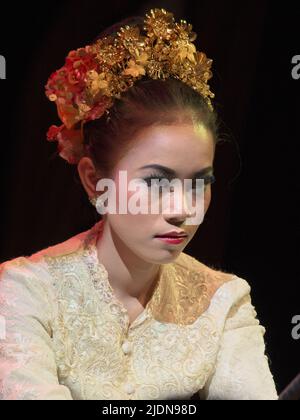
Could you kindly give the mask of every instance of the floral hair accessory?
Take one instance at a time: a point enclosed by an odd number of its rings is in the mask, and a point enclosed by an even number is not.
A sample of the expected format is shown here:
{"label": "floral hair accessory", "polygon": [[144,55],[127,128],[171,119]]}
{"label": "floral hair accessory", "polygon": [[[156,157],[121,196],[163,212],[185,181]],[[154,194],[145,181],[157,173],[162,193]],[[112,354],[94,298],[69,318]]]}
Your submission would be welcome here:
{"label": "floral hair accessory", "polygon": [[56,103],[58,114],[63,124],[58,127],[52,124],[47,133],[47,141],[58,141],[59,154],[70,163],[76,163],[80,158],[83,146],[83,140],[82,129],[85,122],[99,118],[114,104],[114,98],[120,98],[122,93],[128,90],[138,80],[145,76],[155,79],[175,78],[190,86],[204,97],[211,111],[213,111],[211,100],[215,95],[211,92],[207,82],[212,76],[211,68],[212,60],[207,58],[203,52],[197,51],[193,43],[197,36],[192,30],[192,26],[185,21],[175,22],[173,14],[163,9],[153,9],[145,16],[143,32],[138,26],[127,26],[120,28],[116,36],[109,36],[99,39],[94,43],[85,47],[70,51],[63,67],[51,74],[45,87],[48,99]]}

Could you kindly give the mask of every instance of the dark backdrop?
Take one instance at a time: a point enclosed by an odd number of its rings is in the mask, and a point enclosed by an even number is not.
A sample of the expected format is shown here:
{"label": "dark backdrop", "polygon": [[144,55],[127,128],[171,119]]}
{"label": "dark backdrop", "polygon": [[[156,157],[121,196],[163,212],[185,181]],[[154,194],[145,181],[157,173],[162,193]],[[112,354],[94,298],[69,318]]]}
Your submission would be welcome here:
{"label": "dark backdrop", "polygon": [[46,141],[46,131],[51,124],[60,124],[54,106],[44,95],[44,86],[50,74],[62,66],[68,52],[92,41],[99,32],[107,26],[130,15],[143,14],[152,7],[164,7],[175,13],[176,18],[183,18],[192,23],[198,35],[197,46],[214,60],[213,67],[212,91],[216,93],[216,106],[222,121],[222,141],[218,146],[215,162],[216,182],[213,186],[212,202],[204,223],[195,238],[185,251],[212,266],[236,273],[247,280],[252,285],[252,298],[262,324],[266,327],[267,352],[279,391],[300,371],[300,342],[292,339],[292,317],[300,314],[299,293],[299,207],[297,200],[299,193],[299,103],[300,81],[292,78],[292,56],[300,54],[299,13],[296,2],[210,0],[170,1],[129,1],[113,0],[106,2],[93,0],[51,1],[40,3],[30,1],[1,5],[0,54],[6,57],[7,69],[6,80],[0,80],[1,110],[1,140],[2,198],[1,261],[32,253],[61,241],[90,227],[98,218],[89,203],[80,184],[76,169],[57,156],[56,145]]}

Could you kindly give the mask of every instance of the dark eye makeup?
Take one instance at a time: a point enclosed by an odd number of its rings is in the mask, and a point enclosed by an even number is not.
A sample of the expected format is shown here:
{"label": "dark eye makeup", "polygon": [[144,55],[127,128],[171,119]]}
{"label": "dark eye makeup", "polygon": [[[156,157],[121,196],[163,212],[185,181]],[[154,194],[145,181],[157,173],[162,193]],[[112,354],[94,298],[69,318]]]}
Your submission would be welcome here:
{"label": "dark eye makeup", "polygon": [[[159,183],[160,182],[164,179],[167,179],[170,183],[172,179],[171,179],[167,177],[163,177],[159,174],[158,174],[153,173],[148,176],[144,178],[142,178],[147,184],[147,186],[151,187],[151,181],[152,179],[156,179]],[[207,175],[203,177],[197,179],[202,179],[204,180],[204,184],[206,185],[214,183],[216,180],[215,176],[212,173],[211,175]],[[193,189],[197,188],[196,187],[196,183],[194,183],[195,180],[196,182],[196,179],[194,179],[193,182]]]}

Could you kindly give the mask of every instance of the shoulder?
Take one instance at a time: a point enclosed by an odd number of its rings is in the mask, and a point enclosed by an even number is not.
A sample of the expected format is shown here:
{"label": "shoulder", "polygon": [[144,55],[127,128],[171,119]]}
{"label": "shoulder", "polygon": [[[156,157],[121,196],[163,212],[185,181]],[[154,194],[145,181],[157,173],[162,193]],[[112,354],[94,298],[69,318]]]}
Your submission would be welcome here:
{"label": "shoulder", "polygon": [[13,272],[18,275],[29,276],[29,275],[33,276],[43,274],[47,271],[46,258],[62,258],[77,253],[81,248],[85,246],[91,238],[91,233],[95,232],[92,228],[79,233],[61,242],[42,249],[30,255],[24,255],[4,261],[0,265],[0,279],[2,279],[3,274],[9,272]]}
{"label": "shoulder", "polygon": [[53,281],[53,271],[51,268],[51,262],[56,261],[58,266],[64,264],[65,258],[76,254],[85,242],[91,229],[70,237],[64,241],[38,251],[30,255],[25,255],[13,258],[5,261],[0,264],[0,295],[15,294],[21,293],[24,298],[28,293],[33,294],[51,293]]}
{"label": "shoulder", "polygon": [[195,258],[185,253],[181,252],[177,258],[171,263],[166,265],[158,288],[159,292],[155,293],[151,303],[151,311],[158,320],[165,322],[171,322],[183,325],[191,324],[197,320],[201,315],[208,311],[212,316],[212,318],[225,319],[229,311],[237,302],[241,298],[249,294],[250,287],[247,282],[234,274],[213,268],[206,265]]}
{"label": "shoulder", "polygon": [[[228,283],[239,279],[245,282],[245,281],[233,273],[227,272],[224,270],[212,267],[207,265],[200,261],[196,258],[186,253],[182,252],[173,263],[176,271],[186,275],[189,274],[189,279],[193,277],[204,283],[209,287],[215,290]],[[235,283],[236,287],[241,284],[239,281]]]}
{"label": "shoulder", "polygon": [[5,319],[7,327],[10,330],[16,322],[22,322],[25,329],[25,323],[37,320],[48,330],[49,322],[53,309],[53,299],[51,285],[51,278],[48,272],[41,265],[31,261],[29,257],[21,256],[4,262],[0,266],[0,318]]}
{"label": "shoulder", "polygon": [[247,280],[233,273],[206,265],[194,257],[188,254],[182,252],[174,262],[173,265],[182,282],[189,293],[195,295],[195,293],[199,295],[199,299],[203,304],[203,311],[209,308],[211,310],[222,311],[224,315],[229,316],[239,308],[245,304],[251,304],[251,288]]}
{"label": "shoulder", "polygon": [[51,277],[43,265],[35,261],[31,261],[30,257],[26,256],[20,256],[4,262],[0,266],[0,313],[2,314],[11,312],[16,314],[19,313],[33,313],[37,307],[41,313],[46,312],[48,307],[49,309],[53,300],[51,297]]}

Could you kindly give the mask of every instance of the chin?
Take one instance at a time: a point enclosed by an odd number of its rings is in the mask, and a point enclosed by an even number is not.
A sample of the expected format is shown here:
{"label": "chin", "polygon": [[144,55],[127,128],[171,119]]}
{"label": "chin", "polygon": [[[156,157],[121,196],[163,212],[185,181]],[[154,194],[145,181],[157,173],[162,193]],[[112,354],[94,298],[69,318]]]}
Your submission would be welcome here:
{"label": "chin", "polygon": [[176,260],[176,259],[182,251],[180,250],[173,251],[169,250],[162,250],[156,261],[153,260],[153,263],[160,264],[166,264],[171,263]]}

